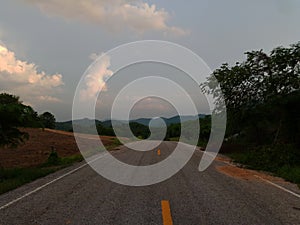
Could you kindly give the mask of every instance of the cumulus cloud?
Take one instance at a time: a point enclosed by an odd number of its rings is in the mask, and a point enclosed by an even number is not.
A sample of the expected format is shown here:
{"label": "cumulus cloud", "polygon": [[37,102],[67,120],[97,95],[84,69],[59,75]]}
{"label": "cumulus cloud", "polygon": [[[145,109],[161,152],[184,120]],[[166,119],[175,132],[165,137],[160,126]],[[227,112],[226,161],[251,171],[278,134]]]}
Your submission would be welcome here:
{"label": "cumulus cloud", "polygon": [[138,33],[143,33],[147,31],[158,31],[168,35],[168,34],[180,36],[188,34],[188,31],[178,27],[168,25],[167,22],[170,18],[170,14],[163,9],[158,9],[154,4],[150,5],[140,0],[62,0],[26,0],[26,1],[39,7],[44,12],[49,14],[63,17],[67,19],[75,19],[103,26],[105,28],[111,31],[121,31],[126,27]]}
{"label": "cumulus cloud", "polygon": [[47,102],[58,103],[63,102],[61,100],[55,97],[49,96],[45,95],[47,96],[40,96],[37,98],[43,102]]}
{"label": "cumulus cloud", "polygon": [[[81,99],[84,100],[93,98],[97,97],[97,95],[100,90],[105,91],[106,89],[106,81],[109,77],[113,75],[113,71],[109,70],[110,64],[110,58],[108,55],[104,55],[98,60],[100,60],[95,66],[92,71],[91,71],[86,75],[85,80],[85,84],[86,88],[81,91],[80,94]],[[97,54],[93,54],[89,57],[92,59],[97,58]]]}
{"label": "cumulus cloud", "polygon": [[49,75],[42,71],[38,73],[37,65],[24,61],[17,59],[15,53],[6,48],[5,45],[0,43],[0,91],[12,93],[20,96],[24,101],[32,103],[37,101],[50,102],[57,102],[60,100],[51,96],[63,83],[61,74],[57,74]]}

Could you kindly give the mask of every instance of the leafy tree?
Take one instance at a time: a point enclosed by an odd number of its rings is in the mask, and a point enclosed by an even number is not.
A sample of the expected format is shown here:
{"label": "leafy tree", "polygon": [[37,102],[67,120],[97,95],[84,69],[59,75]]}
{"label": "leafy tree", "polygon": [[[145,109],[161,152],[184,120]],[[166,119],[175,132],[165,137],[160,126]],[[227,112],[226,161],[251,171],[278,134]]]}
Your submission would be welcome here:
{"label": "leafy tree", "polygon": [[40,121],[41,123],[44,128],[55,129],[55,124],[56,120],[54,115],[49,112],[45,112],[39,116]]}
{"label": "leafy tree", "polygon": [[28,106],[24,106],[24,113],[22,117],[23,124],[23,127],[30,127],[37,128],[42,127],[42,124],[39,117],[37,112],[32,109],[32,107]]}
{"label": "leafy tree", "polygon": [[111,127],[107,127],[103,126],[100,122],[97,126],[97,131],[99,135],[110,136],[116,136],[112,127],[110,126]]}
{"label": "leafy tree", "polygon": [[17,96],[12,95],[4,93],[0,94],[0,146],[8,146],[12,147],[16,146],[21,143],[28,138],[28,134],[19,130],[18,127],[23,126],[24,118],[26,114],[26,106],[23,105]]}
{"label": "leafy tree", "polygon": [[[231,67],[227,64],[223,64],[220,69],[218,69],[213,72],[213,76],[209,77],[207,81],[203,86],[207,91],[215,96],[217,100],[216,103],[220,101],[221,95],[217,84],[213,78],[214,75],[220,85],[226,103],[228,114],[228,135],[241,132],[242,128],[250,123],[255,124],[255,118],[251,113],[257,113],[257,111],[260,106],[276,100],[278,97],[287,95],[299,89],[300,85],[300,60],[300,42],[287,48],[281,47],[275,48],[269,55],[261,50],[249,52],[246,53],[246,61],[242,63],[236,63],[236,65]],[[253,122],[248,118],[254,118]]]}
{"label": "leafy tree", "polygon": [[[209,93],[213,94],[216,98],[216,104],[218,105],[222,96],[218,84],[220,85],[227,107],[227,138],[232,142],[242,146],[239,152],[243,153],[243,162],[256,168],[268,170],[274,172],[280,171],[283,167],[299,166],[300,158],[300,116],[299,112],[300,108],[300,42],[287,47],[277,47],[268,54],[261,51],[252,51],[246,53],[246,60],[231,67],[227,64],[223,64],[220,68],[214,71],[212,75],[202,87]],[[214,77],[217,79],[218,83],[214,81]]]}
{"label": "leafy tree", "polygon": [[47,112],[39,116],[38,116],[37,112],[32,109],[32,107],[22,104],[18,96],[13,95],[5,93],[1,93],[0,96],[0,146],[5,146],[14,147],[25,141],[30,136],[25,132],[19,130],[20,127],[40,127],[55,128],[55,117],[51,113]]}
{"label": "leafy tree", "polygon": [[181,124],[179,123],[175,124],[171,124],[167,127],[167,131],[166,138],[169,138],[180,137],[181,131]]}
{"label": "leafy tree", "polygon": [[129,125],[131,130],[135,137],[141,137],[143,139],[147,139],[150,135],[150,131],[148,126],[143,125],[136,122],[130,122]]}
{"label": "leafy tree", "polygon": [[211,117],[210,115],[206,115],[204,118],[200,118],[199,120],[200,126],[200,132],[199,141],[204,142],[206,142],[207,143],[209,139],[211,131]]}

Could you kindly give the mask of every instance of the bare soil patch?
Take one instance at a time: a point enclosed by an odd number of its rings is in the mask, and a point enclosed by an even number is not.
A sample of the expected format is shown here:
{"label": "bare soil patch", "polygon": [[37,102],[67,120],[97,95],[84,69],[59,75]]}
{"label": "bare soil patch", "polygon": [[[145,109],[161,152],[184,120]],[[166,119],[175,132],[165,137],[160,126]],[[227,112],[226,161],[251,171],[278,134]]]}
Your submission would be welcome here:
{"label": "bare soil patch", "polygon": [[217,166],[216,169],[220,172],[234,178],[248,180],[256,180],[260,179],[255,176],[258,176],[271,181],[282,182],[286,182],[281,178],[275,177],[265,173],[253,170],[242,168],[232,165],[228,165],[224,166]]}
{"label": "bare soil patch", "polygon": [[[17,167],[21,168],[28,167],[32,167],[40,165],[46,161],[48,157],[51,152],[53,146],[60,157],[66,157],[78,154],[81,154],[77,146],[73,133],[55,130],[45,129],[45,130],[34,128],[23,128],[20,130],[27,132],[29,135],[29,140],[24,143],[16,148],[12,149],[8,148],[0,148],[0,167],[7,168],[12,168]],[[99,137],[91,135],[82,135],[81,139],[82,138],[85,142],[87,146],[94,140],[94,141]],[[114,138],[112,137],[101,136],[101,139],[104,145],[112,145]]]}

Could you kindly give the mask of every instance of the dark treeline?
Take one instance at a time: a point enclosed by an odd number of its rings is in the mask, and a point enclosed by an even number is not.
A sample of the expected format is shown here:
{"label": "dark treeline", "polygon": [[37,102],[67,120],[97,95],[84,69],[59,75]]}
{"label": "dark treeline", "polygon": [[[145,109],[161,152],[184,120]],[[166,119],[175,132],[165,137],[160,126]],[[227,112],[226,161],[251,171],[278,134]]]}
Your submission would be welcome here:
{"label": "dark treeline", "polygon": [[[201,130],[200,128],[199,140],[198,145],[203,146],[207,143],[210,133],[211,116],[209,115],[206,116],[195,121],[189,121],[185,122],[188,127],[188,123],[193,123],[197,122],[200,124]],[[129,125],[130,128],[135,137],[137,137],[140,139],[146,139],[150,137],[151,133],[149,127],[139,123],[135,122],[130,122]],[[181,124],[179,123],[175,123],[168,126],[167,125],[167,129],[164,140],[178,140],[178,139],[181,135]],[[97,125],[97,130],[99,135],[110,136],[115,136],[115,134],[114,130],[111,125],[107,126],[108,125],[104,125],[100,122],[98,122]],[[152,129],[154,129],[154,133],[156,133],[155,129],[161,129],[160,127],[156,127]],[[126,133],[124,133],[125,138],[126,137]],[[121,123],[120,127],[120,129],[122,125]],[[193,132],[192,129],[191,132]],[[155,139],[155,134],[154,137]]]}
{"label": "dark treeline", "polygon": [[219,98],[221,97],[216,83],[213,78],[214,75],[220,84],[227,106],[227,121],[226,142],[223,146],[222,151],[229,153],[238,161],[243,163],[253,168],[265,170],[273,172],[293,181],[300,183],[300,89],[300,42],[286,48],[282,47],[275,48],[270,54],[265,53],[261,50],[246,53],[246,60],[231,67],[227,64],[223,64],[220,69],[216,70],[203,86],[206,91],[212,93]]}
{"label": "dark treeline", "polygon": [[25,105],[20,101],[19,97],[9,94],[5,93],[1,93],[0,96],[0,146],[6,146],[13,147],[25,141],[29,137],[27,133],[19,130],[20,127],[43,128],[55,128],[55,117],[51,113],[47,112],[40,115],[29,106]]}
{"label": "dark treeline", "polygon": [[[150,132],[149,127],[136,122],[130,122],[129,125],[131,130],[135,137],[137,137],[141,139],[146,139],[150,136]],[[99,135],[110,136],[116,136],[113,127],[112,129],[112,125],[106,126],[104,125],[100,122],[98,122],[97,129],[97,131]],[[123,125],[124,127],[125,125],[125,124],[120,124],[119,127],[121,130]],[[122,136],[126,137],[127,133]]]}

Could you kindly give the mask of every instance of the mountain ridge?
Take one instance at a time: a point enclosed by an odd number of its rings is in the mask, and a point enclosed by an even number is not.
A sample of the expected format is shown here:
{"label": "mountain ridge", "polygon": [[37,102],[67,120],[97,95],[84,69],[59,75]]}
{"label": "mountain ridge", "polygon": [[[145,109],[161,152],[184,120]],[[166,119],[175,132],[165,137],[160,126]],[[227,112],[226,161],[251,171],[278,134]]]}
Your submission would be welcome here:
{"label": "mountain ridge", "polygon": [[[85,127],[89,127],[100,124],[105,127],[110,127],[112,126],[112,122],[119,123],[127,123],[127,121],[125,120],[106,120],[102,121],[97,119],[95,120],[87,118],[82,118],[84,119],[79,119],[72,121],[72,120],[61,122],[56,122],[56,129],[66,131],[72,131],[73,129],[73,124],[75,124],[78,126]],[[198,116],[191,116],[187,115],[185,116],[181,116],[181,120],[179,115],[174,116],[169,118],[161,117],[161,118],[166,124],[168,126],[172,124],[177,124],[181,122],[185,122],[194,120],[208,116],[205,114],[198,114]],[[147,126],[149,126],[150,120],[151,122],[152,118],[137,118],[139,119],[134,119],[129,121],[129,123],[138,123]]]}

